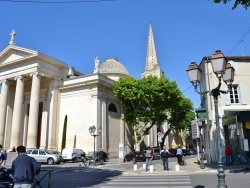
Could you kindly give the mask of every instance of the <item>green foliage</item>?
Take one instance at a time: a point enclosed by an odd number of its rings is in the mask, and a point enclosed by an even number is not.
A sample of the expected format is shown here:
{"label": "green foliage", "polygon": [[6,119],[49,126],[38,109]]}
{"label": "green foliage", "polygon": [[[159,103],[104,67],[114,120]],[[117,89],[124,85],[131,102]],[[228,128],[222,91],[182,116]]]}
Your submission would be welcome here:
{"label": "green foliage", "polygon": [[0,144],[0,148],[3,148],[3,146],[4,145]]}
{"label": "green foliage", "polygon": [[61,150],[63,150],[65,148],[66,144],[66,138],[67,124],[67,115],[65,115],[64,124],[62,138]]}
{"label": "green foliage", "polygon": [[[248,8],[250,5],[250,0],[235,0],[234,5],[232,8],[233,9],[237,8],[238,5],[242,5],[245,9],[249,9]],[[212,0],[216,3],[222,3],[226,4],[230,2],[232,0]]]}
{"label": "green foliage", "polygon": [[[138,142],[142,140],[144,136],[149,134],[151,129],[154,125],[158,125],[162,124],[165,120],[170,120],[172,127],[176,127],[177,129],[181,129],[187,125],[186,123],[189,119],[187,113],[193,108],[192,104],[190,100],[185,98],[178,87],[175,81],[171,81],[165,77],[159,78],[153,76],[149,76],[141,79],[135,79],[131,77],[120,78],[119,81],[114,84],[113,90],[115,95],[121,100],[123,104],[125,109],[125,113],[124,120],[127,124],[132,126],[132,127],[135,132],[135,142]],[[170,130],[166,132],[169,134]],[[187,124],[190,125],[191,121]]]}

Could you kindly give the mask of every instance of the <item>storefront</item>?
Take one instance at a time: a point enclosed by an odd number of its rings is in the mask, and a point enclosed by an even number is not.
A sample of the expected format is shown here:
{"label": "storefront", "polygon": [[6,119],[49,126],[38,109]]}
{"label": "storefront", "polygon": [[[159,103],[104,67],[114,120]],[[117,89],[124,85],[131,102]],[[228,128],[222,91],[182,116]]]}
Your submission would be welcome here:
{"label": "storefront", "polygon": [[232,112],[227,112],[225,116],[222,119],[222,123],[224,128],[225,136],[225,144],[227,145],[231,145],[233,150],[233,152],[238,151],[238,150],[247,152],[249,155],[249,151],[250,131],[250,111],[246,111],[234,112],[230,111]]}

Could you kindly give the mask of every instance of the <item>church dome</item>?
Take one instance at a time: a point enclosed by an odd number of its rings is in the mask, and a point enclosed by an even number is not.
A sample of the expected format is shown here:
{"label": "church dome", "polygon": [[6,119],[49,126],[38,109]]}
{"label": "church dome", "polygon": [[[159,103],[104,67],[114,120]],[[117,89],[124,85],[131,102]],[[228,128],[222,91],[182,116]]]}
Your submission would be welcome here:
{"label": "church dome", "polygon": [[110,58],[108,59],[103,63],[99,65],[99,72],[105,74],[118,74],[129,75],[129,73],[127,69],[126,69],[124,65],[123,66],[120,62],[119,63],[117,59],[113,58]]}

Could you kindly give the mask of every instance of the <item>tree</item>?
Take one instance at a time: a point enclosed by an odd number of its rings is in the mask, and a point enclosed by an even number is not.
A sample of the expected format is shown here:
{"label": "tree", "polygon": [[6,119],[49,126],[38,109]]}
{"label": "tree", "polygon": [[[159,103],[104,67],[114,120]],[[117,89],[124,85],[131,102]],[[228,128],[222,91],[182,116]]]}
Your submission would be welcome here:
{"label": "tree", "polygon": [[66,114],[64,120],[64,124],[62,138],[61,150],[63,150],[65,148],[66,144],[66,137],[67,123],[67,116]]}
{"label": "tree", "polygon": [[[238,5],[242,5],[245,9],[249,9],[248,8],[250,5],[250,0],[235,0],[234,5],[232,8],[233,9],[237,8]],[[216,3],[224,3],[225,4],[231,1],[232,0],[212,0]]]}
{"label": "tree", "polygon": [[136,145],[136,149],[139,149],[139,146],[145,135],[147,135],[150,133],[150,129],[155,125],[160,125],[170,117],[167,111],[174,108],[178,102],[183,100],[183,96],[180,90],[175,82],[168,79],[164,77],[160,78],[150,76],[140,79],[135,79],[131,77],[120,78],[118,82],[115,83],[113,88],[114,94],[122,101],[125,110],[124,121],[133,128],[134,132],[133,140],[134,140]]}
{"label": "tree", "polygon": [[191,121],[195,118],[195,115],[193,111],[193,105],[190,99],[185,98],[182,94],[178,102],[170,109],[168,110],[169,116],[168,120],[169,128],[164,134],[162,139],[163,143],[162,141],[163,144],[166,138],[168,134],[169,135],[171,131],[173,131],[177,133],[181,131],[181,130],[185,130],[189,129],[191,125]]}

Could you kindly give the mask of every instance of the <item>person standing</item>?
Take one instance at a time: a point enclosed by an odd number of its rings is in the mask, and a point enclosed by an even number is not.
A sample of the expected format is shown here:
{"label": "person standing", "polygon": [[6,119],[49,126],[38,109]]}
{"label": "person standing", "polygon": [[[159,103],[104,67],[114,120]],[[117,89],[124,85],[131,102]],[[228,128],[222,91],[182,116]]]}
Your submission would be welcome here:
{"label": "person standing", "polygon": [[168,159],[170,155],[168,150],[166,148],[166,144],[165,146],[164,144],[163,149],[160,154],[163,164],[164,170],[168,170],[167,171],[169,170],[168,165]]}
{"label": "person standing", "polygon": [[15,146],[13,146],[12,151],[12,152],[16,152],[16,150]]}
{"label": "person standing", "polygon": [[226,163],[227,166],[231,165],[231,160],[232,150],[230,145],[227,145],[225,149]]}
{"label": "person standing", "polygon": [[7,164],[6,163],[7,158],[7,154],[6,150],[3,150],[1,153],[1,160],[2,160],[0,164],[0,166]]}
{"label": "person standing", "polygon": [[23,146],[18,146],[17,149],[18,157],[13,161],[12,166],[12,170],[14,178],[13,180],[14,184],[14,188],[31,188],[32,184],[34,181],[34,176],[39,174],[40,172],[41,167],[40,165],[34,158],[27,155],[26,154],[26,148]]}
{"label": "person standing", "polygon": [[177,153],[176,153],[178,164],[181,165],[183,152],[182,151],[181,147],[179,146],[177,150]]}
{"label": "person standing", "polygon": [[148,171],[148,166],[152,164],[151,163],[153,157],[153,153],[149,145],[148,147],[145,154],[146,160],[146,171]]}

